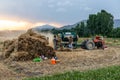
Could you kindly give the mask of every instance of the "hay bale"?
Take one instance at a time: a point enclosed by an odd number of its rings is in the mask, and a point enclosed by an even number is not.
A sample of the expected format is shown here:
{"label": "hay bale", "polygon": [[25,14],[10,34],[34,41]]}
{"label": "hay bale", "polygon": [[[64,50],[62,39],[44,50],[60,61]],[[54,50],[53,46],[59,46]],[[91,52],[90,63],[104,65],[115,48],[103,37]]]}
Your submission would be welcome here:
{"label": "hay bale", "polygon": [[16,40],[10,40],[12,41],[8,40],[4,42],[3,47],[3,51],[2,49],[3,53],[3,58],[8,58],[13,51],[15,51],[16,44]]}
{"label": "hay bale", "polygon": [[27,60],[32,59],[29,54],[30,53],[26,52],[22,51],[23,52],[13,52],[9,58],[9,60],[16,61],[20,61],[18,60],[23,61]]}
{"label": "hay bale", "polygon": [[4,42],[3,49],[3,57],[5,58],[9,58],[13,60],[20,61],[18,60],[22,61],[21,60],[23,61],[26,60],[30,60],[36,57],[36,55],[44,55],[45,57],[52,58],[54,56],[56,56],[53,48],[49,46],[48,45],[48,40],[43,36],[38,34],[31,30],[28,30],[26,33],[19,36],[18,39],[14,40],[9,41],[11,40],[9,40]]}

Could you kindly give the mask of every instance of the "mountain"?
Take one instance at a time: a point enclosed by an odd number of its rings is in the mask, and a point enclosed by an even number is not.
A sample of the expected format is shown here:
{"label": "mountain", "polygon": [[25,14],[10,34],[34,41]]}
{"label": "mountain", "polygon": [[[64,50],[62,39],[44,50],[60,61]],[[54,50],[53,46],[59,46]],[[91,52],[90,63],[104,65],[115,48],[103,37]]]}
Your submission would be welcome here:
{"label": "mountain", "polygon": [[88,20],[83,20],[81,21],[76,23],[72,25],[66,25],[60,28],[61,30],[64,29],[69,29],[74,28],[79,24],[82,22],[84,22],[86,25],[87,21]]}
{"label": "mountain", "polygon": [[[61,30],[64,29],[69,29],[73,28],[77,26],[77,24],[80,24],[80,22],[84,22],[86,25],[87,21],[88,20],[83,20],[81,21],[76,23],[72,25],[66,25],[60,28]],[[119,27],[120,27],[120,19],[115,19],[114,22],[114,28]]]}
{"label": "mountain", "polygon": [[32,29],[39,30],[50,30],[57,27],[53,26],[47,24],[47,25],[38,26]]}
{"label": "mountain", "polygon": [[114,22],[114,27],[117,28],[115,27],[120,27],[120,19],[115,19]]}
{"label": "mountain", "polygon": [[70,29],[75,27],[77,25],[74,24],[72,25],[66,25],[58,29],[61,29],[59,30],[66,29]]}

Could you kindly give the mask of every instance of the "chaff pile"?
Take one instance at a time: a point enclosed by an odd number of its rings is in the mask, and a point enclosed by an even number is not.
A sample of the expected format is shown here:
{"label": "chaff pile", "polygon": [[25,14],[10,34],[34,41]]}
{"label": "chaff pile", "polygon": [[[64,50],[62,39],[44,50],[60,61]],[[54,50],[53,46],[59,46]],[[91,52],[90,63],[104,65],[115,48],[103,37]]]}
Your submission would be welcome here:
{"label": "chaff pile", "polygon": [[36,57],[43,55],[48,58],[54,57],[55,55],[54,49],[52,47],[48,46],[48,41],[45,36],[43,36],[39,34],[37,34],[37,33],[30,29],[30,31],[29,29],[26,33],[19,36],[18,39],[10,40],[5,41],[3,47],[3,57],[6,58],[17,61],[22,60],[22,61],[26,60],[30,60]]}

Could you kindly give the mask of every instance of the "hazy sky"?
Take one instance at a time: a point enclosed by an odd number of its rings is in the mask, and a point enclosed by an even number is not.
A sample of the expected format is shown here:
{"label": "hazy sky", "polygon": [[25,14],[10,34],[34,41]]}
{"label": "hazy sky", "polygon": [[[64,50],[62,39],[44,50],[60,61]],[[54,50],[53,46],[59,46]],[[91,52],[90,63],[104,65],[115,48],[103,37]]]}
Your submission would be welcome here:
{"label": "hazy sky", "polygon": [[89,14],[96,13],[103,9],[112,14],[113,14],[114,18],[116,19],[120,19],[120,8],[119,3],[120,5],[120,0],[0,0],[0,30],[5,29],[9,29],[24,28],[22,27],[23,25],[26,29],[27,28],[31,26],[41,25],[45,24],[49,24],[57,26],[60,26],[69,24],[73,24],[82,20],[84,20],[88,18]]}

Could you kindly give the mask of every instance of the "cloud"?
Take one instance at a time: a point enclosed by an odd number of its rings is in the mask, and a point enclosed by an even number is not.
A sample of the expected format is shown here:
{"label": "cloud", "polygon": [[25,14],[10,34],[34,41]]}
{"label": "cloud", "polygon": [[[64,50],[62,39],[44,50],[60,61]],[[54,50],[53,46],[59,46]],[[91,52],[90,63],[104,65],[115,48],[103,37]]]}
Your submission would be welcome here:
{"label": "cloud", "polygon": [[64,8],[59,8],[55,10],[58,12],[66,12],[66,9]]}
{"label": "cloud", "polygon": [[54,3],[56,1],[54,0],[48,0],[48,3]]}
{"label": "cloud", "polygon": [[54,8],[56,6],[52,4],[49,4],[48,7],[50,8]]}
{"label": "cloud", "polygon": [[55,5],[60,6],[72,6],[73,5],[72,2],[68,1],[63,1],[61,2],[57,2],[57,4]]}
{"label": "cloud", "polygon": [[84,10],[87,11],[91,11],[92,9],[93,8],[85,7]]}
{"label": "cloud", "polygon": [[120,8],[119,6],[120,0],[96,0],[98,1],[92,0],[0,0],[0,19],[19,20],[17,21],[22,20],[27,21],[33,23],[45,22],[46,23],[57,23],[65,25],[66,24],[72,24],[77,22],[81,20],[87,19],[90,13],[96,13],[102,9],[104,9],[109,12],[113,14],[115,18],[116,18],[120,17],[120,14],[117,13],[120,13]]}

